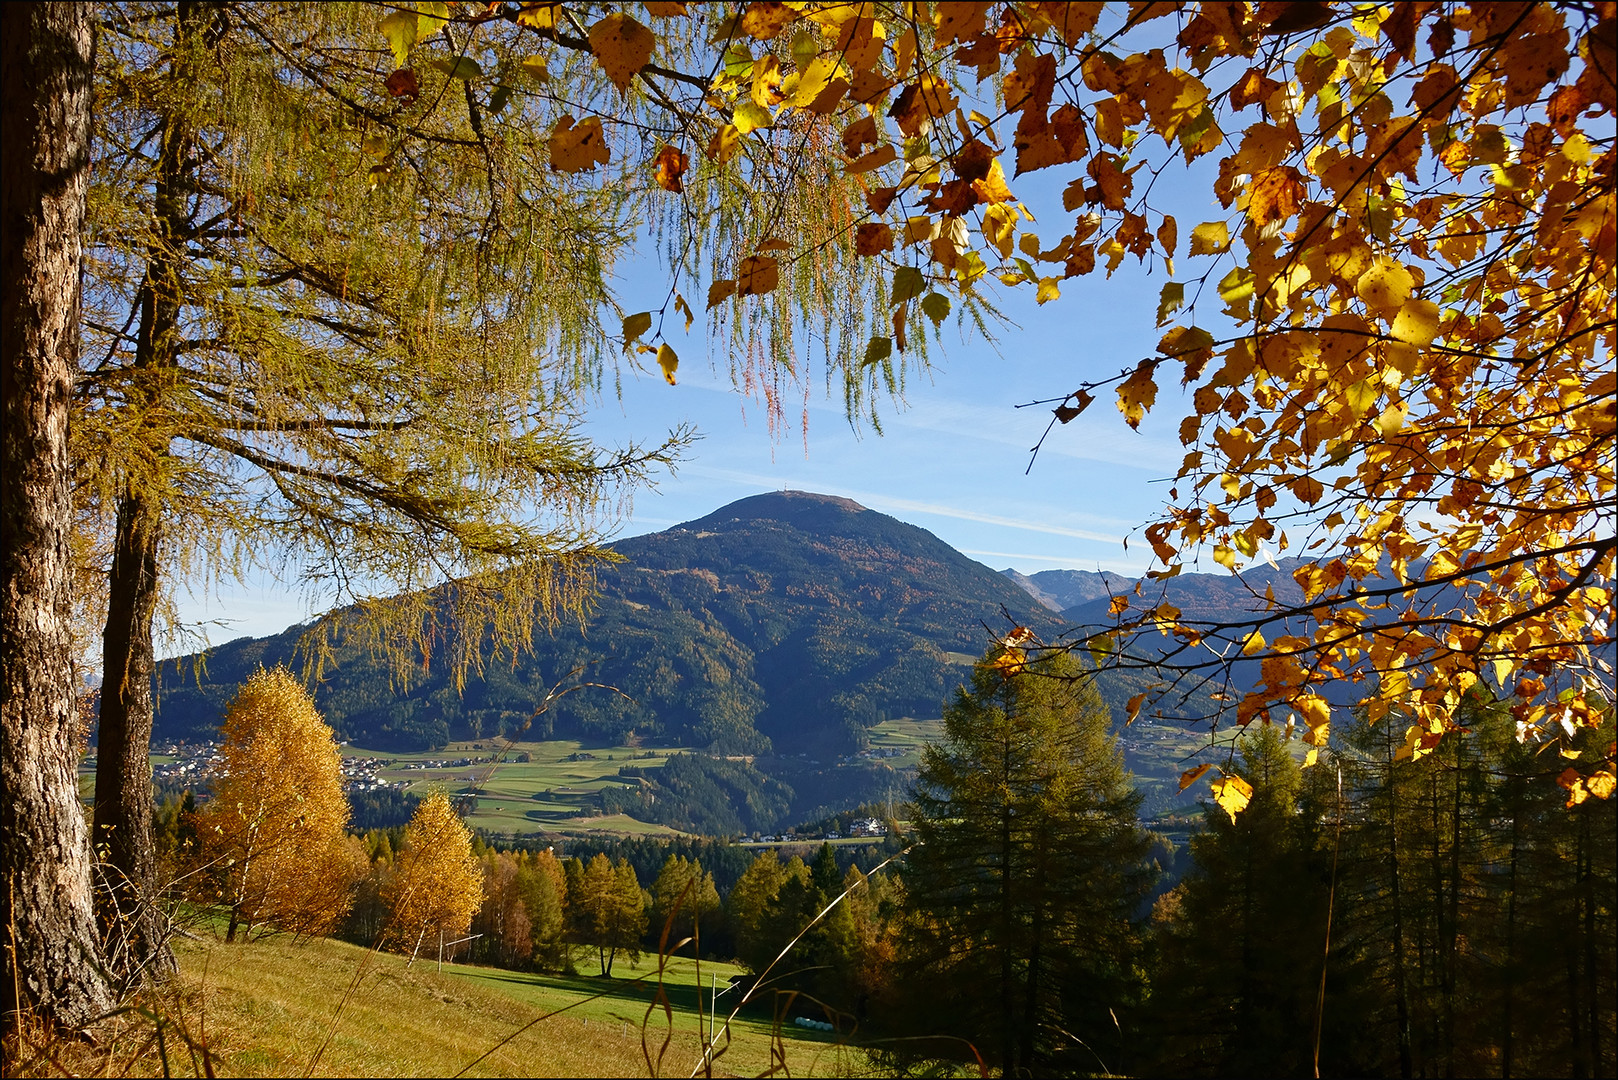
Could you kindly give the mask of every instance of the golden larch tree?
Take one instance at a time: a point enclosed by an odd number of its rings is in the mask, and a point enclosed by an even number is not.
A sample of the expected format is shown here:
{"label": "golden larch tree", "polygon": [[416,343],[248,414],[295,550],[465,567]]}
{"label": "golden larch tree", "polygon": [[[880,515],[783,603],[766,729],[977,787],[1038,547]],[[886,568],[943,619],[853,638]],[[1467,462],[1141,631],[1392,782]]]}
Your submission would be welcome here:
{"label": "golden larch tree", "polygon": [[201,813],[202,848],[208,863],[222,871],[224,899],[231,909],[227,940],[256,927],[271,926],[301,934],[327,933],[349,911],[355,859],[345,833],[350,811],[343,789],[341,760],[331,727],[325,724],[304,687],[283,667],[256,671],[228,707],[223,728],[222,761],[214,773],[212,796]]}
{"label": "golden larch tree", "polygon": [[464,937],[483,902],[482,870],[471,849],[471,836],[443,792],[435,792],[421,803],[406,830],[405,847],[398,859],[398,870],[388,894],[393,915],[389,937],[408,946],[413,955],[424,942],[441,940],[448,942]]}

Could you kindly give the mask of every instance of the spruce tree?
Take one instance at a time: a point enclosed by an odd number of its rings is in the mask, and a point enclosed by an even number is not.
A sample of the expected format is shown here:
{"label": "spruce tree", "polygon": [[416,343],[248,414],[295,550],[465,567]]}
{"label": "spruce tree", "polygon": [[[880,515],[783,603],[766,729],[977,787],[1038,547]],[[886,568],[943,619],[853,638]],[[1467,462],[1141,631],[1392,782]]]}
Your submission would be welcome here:
{"label": "spruce tree", "polygon": [[966,1040],[1006,1074],[1065,1070],[1127,1070],[1120,1023],[1139,997],[1137,910],[1148,884],[1144,861],[1148,843],[1136,820],[1140,797],[1130,783],[1106,707],[1077,661],[1063,653],[1025,664],[1014,650],[992,649],[944,713],[945,738],[924,753],[913,796],[916,845],[902,871],[909,911],[899,984],[917,995],[912,1021],[918,1032]]}
{"label": "spruce tree", "polygon": [[1330,957],[1323,956],[1330,884],[1331,836],[1326,832],[1337,811],[1333,767],[1323,763],[1304,773],[1277,728],[1257,724],[1238,741],[1241,775],[1253,784],[1252,800],[1235,819],[1217,805],[1204,804],[1204,829],[1190,839],[1191,868],[1182,882],[1154,911],[1155,968],[1150,1012],[1154,1071],[1166,1075],[1270,1076],[1306,1075],[1312,1071],[1322,961],[1327,964],[1328,1004],[1321,1018],[1322,1068],[1338,1071],[1357,1054],[1354,1037],[1361,1001],[1354,991],[1356,967],[1353,954],[1337,935]]}

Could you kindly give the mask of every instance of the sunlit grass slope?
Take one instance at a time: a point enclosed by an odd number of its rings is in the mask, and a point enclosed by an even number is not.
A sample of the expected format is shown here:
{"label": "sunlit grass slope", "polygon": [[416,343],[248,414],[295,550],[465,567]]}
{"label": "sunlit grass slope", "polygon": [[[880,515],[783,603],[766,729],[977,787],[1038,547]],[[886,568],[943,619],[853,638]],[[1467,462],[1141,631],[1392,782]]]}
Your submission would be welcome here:
{"label": "sunlit grass slope", "polygon": [[[528,1076],[646,1076],[648,1072],[642,1049],[643,1020],[657,990],[656,957],[614,965],[614,978],[541,976],[493,969],[418,963],[407,970],[405,958],[324,940],[295,943],[286,938],[232,946],[209,938],[182,942],[177,949],[182,970],[181,1001],[172,1012],[212,1049],[219,1075],[412,1076]],[[655,1059],[666,1034],[672,1038],[659,1073],[686,1076],[702,1061],[696,1005],[696,972],[690,960],[670,960],[664,979],[673,1013],[672,1028],[659,1007],[643,1029]],[[767,1007],[732,1024],[730,1046],[716,1064],[716,1075],[753,1075],[769,1069],[771,1028]],[[819,1036],[789,1024],[783,1030],[789,1065],[795,1075],[858,1072],[860,1060],[839,1049],[833,1036]],[[735,967],[702,964],[701,982],[723,988]],[[189,1072],[185,1053],[171,1034],[169,1059],[176,1072]],[[150,1059],[139,1072],[161,1073],[161,1063]]]}

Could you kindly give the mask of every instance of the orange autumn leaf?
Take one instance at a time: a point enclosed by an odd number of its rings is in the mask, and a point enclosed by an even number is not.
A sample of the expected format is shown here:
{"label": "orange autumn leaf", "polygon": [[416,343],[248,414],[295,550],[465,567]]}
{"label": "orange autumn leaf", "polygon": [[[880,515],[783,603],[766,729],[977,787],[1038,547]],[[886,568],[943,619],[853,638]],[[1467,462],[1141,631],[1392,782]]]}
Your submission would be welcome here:
{"label": "orange autumn leaf", "polygon": [[688,163],[687,155],[674,146],[665,146],[659,152],[656,159],[656,183],[665,190],[676,193],[682,192],[684,188],[681,178],[686,170]]}
{"label": "orange autumn leaf", "polygon": [[766,255],[752,255],[742,260],[738,273],[735,292],[742,295],[762,295],[773,291],[779,283],[779,270],[777,260],[773,257]]}

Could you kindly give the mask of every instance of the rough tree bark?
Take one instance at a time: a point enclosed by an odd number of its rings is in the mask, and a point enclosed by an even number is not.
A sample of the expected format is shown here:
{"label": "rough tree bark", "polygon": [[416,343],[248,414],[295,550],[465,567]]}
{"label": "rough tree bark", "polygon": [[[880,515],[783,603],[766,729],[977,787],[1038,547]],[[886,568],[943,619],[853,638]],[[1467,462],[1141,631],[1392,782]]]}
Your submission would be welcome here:
{"label": "rough tree bark", "polygon": [[90,111],[95,8],[76,3],[31,3],[0,6],[0,212],[0,523],[0,775],[5,795],[0,801],[0,894],[6,965],[0,984],[8,1025],[22,1009],[55,1024],[80,1028],[111,1008],[111,992],[101,974],[93,901],[91,851],[77,790],[78,718],[71,660],[69,406],[79,344],[81,234],[90,160]]}

